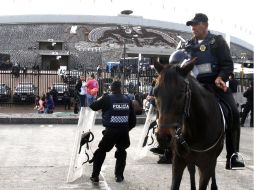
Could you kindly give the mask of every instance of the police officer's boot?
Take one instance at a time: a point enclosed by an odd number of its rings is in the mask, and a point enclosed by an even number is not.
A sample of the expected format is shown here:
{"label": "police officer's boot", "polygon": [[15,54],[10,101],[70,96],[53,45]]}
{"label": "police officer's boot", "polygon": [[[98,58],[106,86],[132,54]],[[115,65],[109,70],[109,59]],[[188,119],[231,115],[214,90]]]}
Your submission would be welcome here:
{"label": "police officer's boot", "polygon": [[239,152],[239,143],[240,139],[239,136],[240,130],[236,130],[230,129],[232,130],[227,129],[226,134],[226,139],[227,157],[226,166],[225,168],[229,170],[233,168],[242,168],[246,166],[242,160],[239,160],[238,154],[235,153]]}
{"label": "police officer's boot", "polygon": [[172,153],[171,149],[166,149],[162,157],[161,155],[159,159],[157,162],[159,164],[172,164]]}
{"label": "police officer's boot", "polygon": [[149,150],[155,154],[160,155],[160,157],[164,157],[165,153],[165,152],[168,148],[170,145],[171,137],[167,135],[160,135],[157,133],[155,133],[157,142],[158,142],[158,146],[154,148],[152,148]]}
{"label": "police officer's boot", "polygon": [[241,160],[239,160],[239,158],[237,154],[233,154],[229,159],[227,157],[226,165],[226,169],[230,170],[234,168],[236,169],[237,168],[244,168],[245,166],[244,162]]}
{"label": "police officer's boot", "polygon": [[127,154],[125,150],[120,150],[122,151],[117,150],[115,154],[116,161],[115,170],[115,178],[116,182],[122,182],[124,180],[124,176],[123,175],[126,164],[126,158]]}
{"label": "police officer's boot", "polygon": [[93,161],[93,169],[92,176],[90,178],[91,181],[95,183],[99,182],[99,176],[103,162],[104,162],[106,156],[106,152],[102,151],[99,149],[97,149],[94,154]]}
{"label": "police officer's boot", "polygon": [[158,143],[158,146],[156,147],[151,148],[150,151],[155,154],[163,156],[162,155],[164,154],[165,144],[164,146],[165,142],[164,144],[164,139],[161,138],[158,134],[159,133],[155,133],[156,139]]}

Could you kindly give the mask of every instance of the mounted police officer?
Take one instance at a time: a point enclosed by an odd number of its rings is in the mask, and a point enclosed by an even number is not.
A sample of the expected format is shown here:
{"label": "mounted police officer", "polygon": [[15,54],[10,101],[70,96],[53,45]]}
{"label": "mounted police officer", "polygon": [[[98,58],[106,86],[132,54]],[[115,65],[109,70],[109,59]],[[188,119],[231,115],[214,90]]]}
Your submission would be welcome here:
{"label": "mounted police officer", "polygon": [[127,155],[126,150],[130,144],[129,136],[129,132],[136,124],[136,118],[132,104],[131,100],[126,96],[121,93],[121,82],[115,80],[111,85],[111,90],[112,94],[102,96],[102,97],[90,105],[90,108],[95,111],[102,110],[102,121],[105,128],[103,132],[103,137],[98,146],[98,149],[95,151],[93,161],[93,170],[91,178],[90,178],[92,182],[98,182],[101,168],[106,156],[107,151],[108,153],[115,145],[116,149],[115,156],[116,160],[115,171],[115,176],[116,182],[120,182],[124,180],[123,172],[125,168]]}
{"label": "mounted police officer", "polygon": [[[208,18],[205,14],[197,13],[194,18],[186,23],[187,26],[192,26],[193,38],[188,41],[185,46],[185,50],[191,54],[191,57],[198,57],[193,71],[196,76],[197,80],[201,83],[210,91],[216,95],[220,101],[227,105],[231,111],[232,115],[232,125],[228,124],[226,132],[226,140],[227,156],[226,169],[231,169],[230,165],[230,161],[231,157],[234,153],[239,152],[240,130],[240,124],[239,113],[234,99],[230,90],[226,85],[226,81],[228,81],[230,73],[233,73],[233,63],[228,45],[221,35],[217,35],[211,34],[208,30]],[[237,156],[232,158],[231,167],[244,167],[244,163],[239,160]]]}

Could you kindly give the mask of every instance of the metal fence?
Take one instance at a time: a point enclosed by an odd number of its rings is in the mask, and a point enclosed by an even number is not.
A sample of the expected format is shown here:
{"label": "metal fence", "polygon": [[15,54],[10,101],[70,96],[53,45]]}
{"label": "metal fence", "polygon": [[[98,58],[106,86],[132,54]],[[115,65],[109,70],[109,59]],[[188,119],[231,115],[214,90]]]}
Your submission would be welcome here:
{"label": "metal fence", "polygon": [[[9,105],[25,103],[34,103],[35,96],[41,96],[46,93],[52,90],[53,87],[61,86],[69,92],[70,96],[75,96],[75,87],[77,82],[81,75],[88,79],[92,73],[95,75],[99,83],[99,89],[98,96],[100,96],[104,93],[108,92],[109,86],[113,80],[120,80],[124,83],[123,87],[124,93],[138,93],[143,95],[147,94],[149,90],[149,86],[154,78],[155,72],[154,70],[142,71],[134,73],[135,72],[121,71],[116,71],[108,72],[104,70],[98,72],[94,70],[78,71],[66,71],[59,73],[58,71],[40,70],[29,70],[0,70],[0,105]],[[23,101],[24,96],[30,96],[29,101]],[[21,94],[18,100],[17,98],[17,94]]]}
{"label": "metal fence", "polygon": [[[99,87],[98,97],[109,91],[109,86],[113,80],[118,80],[122,81],[123,85],[123,90],[125,94],[130,93],[138,93],[144,97],[148,94],[151,83],[154,78],[156,73],[153,69],[137,71],[124,70],[112,70],[111,72],[104,70],[98,72],[95,70],[78,71],[76,70],[67,71],[60,73],[57,71],[41,70],[31,69],[26,70],[0,70],[0,105],[10,105],[24,103],[33,103],[36,96],[41,96],[46,93],[52,90],[53,87],[60,86],[64,87],[64,89],[68,91],[71,97],[75,96],[75,87],[78,80],[82,74],[87,80],[92,73],[95,75],[99,83]],[[247,78],[237,78],[238,82],[238,92],[244,92],[249,86],[251,81],[253,80],[251,76]],[[17,100],[17,95],[20,88],[22,93],[24,90],[23,94],[30,97],[29,101],[22,101],[22,94]],[[25,91],[25,86],[29,86],[31,87],[30,91]]]}

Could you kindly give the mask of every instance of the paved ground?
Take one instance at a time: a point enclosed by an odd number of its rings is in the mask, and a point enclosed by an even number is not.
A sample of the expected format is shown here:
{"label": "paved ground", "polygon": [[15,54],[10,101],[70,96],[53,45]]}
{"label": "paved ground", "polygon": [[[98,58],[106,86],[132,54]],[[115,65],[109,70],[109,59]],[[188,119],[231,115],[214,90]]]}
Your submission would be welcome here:
{"label": "paved ground", "polygon": [[[156,164],[158,157],[150,153],[144,159],[137,161],[134,160],[135,152],[140,134],[142,130],[142,126],[138,126],[130,133],[132,145],[128,150],[128,158],[125,176],[126,180],[121,184],[114,183],[113,171],[115,162],[114,155],[114,151],[108,154],[104,165],[104,169],[102,173],[104,177],[100,176],[101,181],[99,185],[95,186],[89,182],[89,178],[91,167],[88,166],[87,172],[83,178],[71,184],[66,184],[66,179],[68,170],[75,132],[75,125],[0,125],[0,137],[1,141],[0,146],[0,190],[43,190],[72,189],[79,190],[83,189],[88,190],[102,189],[123,190],[165,190],[170,188],[171,174],[171,165],[160,165]],[[253,178],[253,128],[242,128],[241,143],[241,151],[245,159],[247,166],[245,170],[230,171],[224,170],[225,162],[225,151],[219,158],[217,169],[217,177],[219,189],[224,190],[249,190],[254,189]],[[92,146],[94,150],[97,143],[101,136],[102,127],[98,125],[94,127],[95,140]],[[185,190],[189,189],[189,177],[187,171],[185,171],[181,187],[181,189]]]}

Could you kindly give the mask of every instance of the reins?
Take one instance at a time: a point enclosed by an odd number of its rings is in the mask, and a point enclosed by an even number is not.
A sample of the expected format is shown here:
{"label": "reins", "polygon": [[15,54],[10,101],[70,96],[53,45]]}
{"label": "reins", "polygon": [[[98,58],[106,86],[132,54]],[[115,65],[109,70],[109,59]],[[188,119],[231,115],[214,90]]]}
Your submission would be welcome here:
{"label": "reins", "polygon": [[[219,142],[222,137],[223,137],[224,133],[224,129],[222,129],[222,131],[219,137],[214,144],[209,147],[205,149],[200,150],[198,149],[193,148],[188,144],[184,138],[182,131],[182,125],[180,124],[176,126],[181,126],[179,127],[178,127],[175,133],[175,137],[178,143],[179,143],[184,146],[184,147],[188,152],[192,151],[191,152],[203,153],[212,150]],[[182,118],[183,121],[190,116],[190,111],[191,95],[191,91],[189,81],[188,79],[185,79],[186,87],[186,93],[185,91],[186,96],[184,109],[184,113]],[[225,120],[223,115],[223,122],[225,126]],[[222,114],[223,114],[221,107],[220,107]]]}

